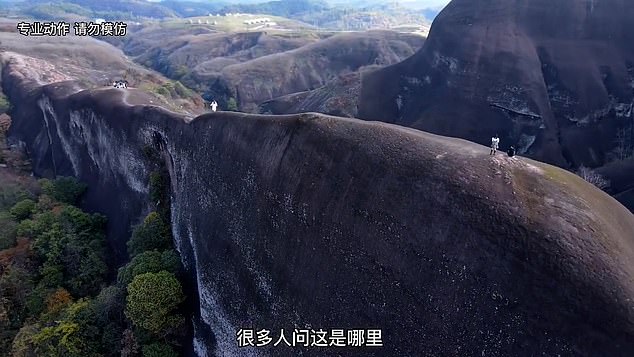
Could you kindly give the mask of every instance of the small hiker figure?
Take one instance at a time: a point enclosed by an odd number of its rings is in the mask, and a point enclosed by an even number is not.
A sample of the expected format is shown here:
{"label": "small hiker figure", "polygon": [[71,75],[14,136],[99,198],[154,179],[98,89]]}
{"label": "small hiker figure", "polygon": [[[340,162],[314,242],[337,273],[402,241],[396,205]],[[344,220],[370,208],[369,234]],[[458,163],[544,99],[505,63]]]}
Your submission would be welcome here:
{"label": "small hiker figure", "polygon": [[210,105],[213,112],[216,112],[218,104],[217,103],[215,100],[213,100]]}
{"label": "small hiker figure", "polygon": [[509,157],[514,157],[516,152],[515,148],[513,147],[515,146],[510,146],[510,147],[507,152]]}
{"label": "small hiker figure", "polygon": [[495,155],[499,146],[500,139],[499,138],[497,134],[492,138],[491,150],[490,155]]}

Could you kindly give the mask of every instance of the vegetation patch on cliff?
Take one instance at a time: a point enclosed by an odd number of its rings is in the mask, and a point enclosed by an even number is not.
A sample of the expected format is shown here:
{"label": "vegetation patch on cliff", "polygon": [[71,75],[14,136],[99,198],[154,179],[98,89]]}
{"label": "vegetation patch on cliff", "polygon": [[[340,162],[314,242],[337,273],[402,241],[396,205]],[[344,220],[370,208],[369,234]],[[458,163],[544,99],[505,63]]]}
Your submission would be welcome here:
{"label": "vegetation patch on cliff", "polygon": [[77,207],[87,186],[71,177],[35,180],[27,172],[8,167],[0,168],[0,356],[178,356],[187,345],[189,310],[183,308],[185,299],[184,276],[179,253],[174,250],[169,222],[169,181],[159,155],[150,149],[148,153],[156,168],[149,180],[153,210],[134,229],[128,243],[130,262],[119,268],[109,265],[106,237],[107,218],[99,214],[90,214]]}
{"label": "vegetation patch on cliff", "polygon": [[8,112],[10,108],[10,103],[8,100],[8,99],[4,93],[0,92],[0,114],[2,114]]}

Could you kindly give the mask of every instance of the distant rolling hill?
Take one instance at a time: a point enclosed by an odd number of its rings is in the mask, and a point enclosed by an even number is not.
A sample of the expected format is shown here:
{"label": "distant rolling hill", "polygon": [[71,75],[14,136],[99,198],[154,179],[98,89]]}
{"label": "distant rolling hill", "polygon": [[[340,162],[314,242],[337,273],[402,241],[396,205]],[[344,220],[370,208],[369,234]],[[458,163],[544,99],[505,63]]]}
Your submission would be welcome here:
{"label": "distant rolling hill", "polygon": [[208,71],[202,68],[193,71],[192,76],[197,82],[208,83],[210,94],[223,97],[228,96],[235,97],[243,111],[257,112],[257,106],[264,101],[284,95],[318,88],[340,75],[355,72],[366,66],[391,64],[396,63],[413,54],[423,41],[422,37],[391,32],[375,31],[376,32],[339,34],[320,41],[309,44],[293,50],[260,57],[244,62],[227,66],[218,71]]}
{"label": "distant rolling hill", "polygon": [[[355,72],[368,66],[383,66],[396,63],[410,56],[423,45],[424,37],[387,31],[336,33],[302,29],[285,31],[279,30],[248,32],[220,32],[213,26],[183,23],[175,21],[144,25],[132,31],[126,39],[115,43],[137,62],[157,70],[174,79],[179,80],[202,93],[207,100],[216,99],[225,109],[230,98],[236,101],[240,110],[257,113],[259,104],[277,97],[318,88],[341,75]],[[224,17],[211,16],[219,21]]]}

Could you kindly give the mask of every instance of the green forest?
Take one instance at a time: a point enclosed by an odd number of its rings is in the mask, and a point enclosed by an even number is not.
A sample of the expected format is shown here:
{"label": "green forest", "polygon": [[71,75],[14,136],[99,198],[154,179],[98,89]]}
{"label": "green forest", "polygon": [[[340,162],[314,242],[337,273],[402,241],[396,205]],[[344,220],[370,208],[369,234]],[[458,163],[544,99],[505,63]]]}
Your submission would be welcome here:
{"label": "green forest", "polygon": [[[73,178],[60,177],[53,180],[42,179],[31,185],[22,184],[18,181],[0,182],[0,356],[176,356],[180,354],[187,331],[186,313],[183,308],[185,297],[182,281],[183,273],[179,255],[174,249],[167,217],[169,208],[159,207],[134,228],[127,244],[130,261],[122,267],[112,266],[111,257],[106,241],[107,220],[103,215],[84,212],[77,205],[87,187]],[[152,175],[151,185],[153,196],[161,195],[166,186],[158,173]]]}

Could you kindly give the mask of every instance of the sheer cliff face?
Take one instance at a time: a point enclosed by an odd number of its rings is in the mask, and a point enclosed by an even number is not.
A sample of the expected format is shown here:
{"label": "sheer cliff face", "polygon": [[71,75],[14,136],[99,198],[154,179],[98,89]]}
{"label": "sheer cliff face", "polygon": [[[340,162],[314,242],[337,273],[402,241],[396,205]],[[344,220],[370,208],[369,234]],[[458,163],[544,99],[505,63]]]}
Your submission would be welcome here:
{"label": "sheer cliff face", "polygon": [[386,120],[442,134],[462,137],[485,144],[496,131],[502,136],[503,147],[513,144],[534,157],[561,165],[602,165],[616,146],[615,140],[619,129],[632,128],[633,117],[632,110],[634,84],[634,8],[627,0],[567,0],[559,1],[537,0],[528,1],[514,0],[454,0],[439,15],[422,50],[404,62],[366,76],[363,81],[360,115],[365,118]]}
{"label": "sheer cliff face", "polygon": [[[74,93],[73,83],[59,83],[25,91],[25,82],[9,64],[3,71],[3,87],[14,104],[12,138],[26,143],[37,174],[74,174],[89,184],[87,205],[109,215],[112,244],[122,248],[130,225],[144,213],[149,167],[142,153],[148,145],[161,151],[171,175],[173,233],[187,269],[196,278],[200,304],[195,345],[200,355],[297,355],[299,348],[237,349],[235,331],[241,328],[287,329],[300,328],[382,328],[385,347],[355,351],[367,355],[417,355],[546,354],[625,355],[634,348],[634,216],[613,199],[565,171],[524,158],[490,157],[485,147],[390,125],[309,114],[279,117],[216,113],[189,120],[153,106],[141,105],[143,97],[134,90],[106,89]],[[316,348],[305,351],[307,355],[323,355],[333,351]]]}

